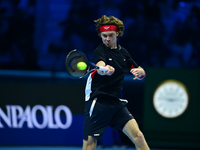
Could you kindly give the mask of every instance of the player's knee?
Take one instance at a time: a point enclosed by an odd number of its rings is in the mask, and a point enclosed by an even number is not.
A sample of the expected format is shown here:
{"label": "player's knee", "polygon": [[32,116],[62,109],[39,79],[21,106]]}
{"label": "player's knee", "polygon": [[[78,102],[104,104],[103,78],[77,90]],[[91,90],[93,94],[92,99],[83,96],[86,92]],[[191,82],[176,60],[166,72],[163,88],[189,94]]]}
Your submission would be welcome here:
{"label": "player's knee", "polygon": [[134,143],[137,145],[139,145],[145,143],[145,141],[143,133],[141,131],[137,133],[133,139]]}
{"label": "player's knee", "polygon": [[96,139],[92,138],[90,139],[89,140],[88,138],[87,145],[91,145],[96,144]]}
{"label": "player's knee", "polygon": [[83,140],[83,145],[87,145],[87,140]]}
{"label": "player's knee", "polygon": [[96,144],[96,142],[97,144],[96,139],[92,138],[88,138],[87,142],[86,140],[83,140],[83,150],[95,150]]}
{"label": "player's knee", "polygon": [[89,135],[87,142],[87,146],[91,146],[92,145],[96,146],[97,140],[94,138],[90,136]]}

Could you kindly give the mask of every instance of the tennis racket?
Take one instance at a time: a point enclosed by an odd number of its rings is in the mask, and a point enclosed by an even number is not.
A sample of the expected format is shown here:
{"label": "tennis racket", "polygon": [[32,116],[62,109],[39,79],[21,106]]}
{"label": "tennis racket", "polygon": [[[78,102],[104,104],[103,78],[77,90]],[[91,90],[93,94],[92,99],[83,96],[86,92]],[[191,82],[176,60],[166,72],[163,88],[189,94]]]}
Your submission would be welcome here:
{"label": "tennis racket", "polygon": [[[79,79],[82,78],[88,74],[94,71],[94,70],[107,71],[108,69],[108,67],[98,66],[97,67],[94,63],[90,62],[84,53],[75,49],[75,50],[70,51],[66,57],[65,63],[66,67],[66,70],[67,72],[71,77]],[[86,64],[86,68],[82,70],[80,70],[77,66],[77,64],[80,62],[84,62]],[[91,67],[94,67],[92,70]]]}

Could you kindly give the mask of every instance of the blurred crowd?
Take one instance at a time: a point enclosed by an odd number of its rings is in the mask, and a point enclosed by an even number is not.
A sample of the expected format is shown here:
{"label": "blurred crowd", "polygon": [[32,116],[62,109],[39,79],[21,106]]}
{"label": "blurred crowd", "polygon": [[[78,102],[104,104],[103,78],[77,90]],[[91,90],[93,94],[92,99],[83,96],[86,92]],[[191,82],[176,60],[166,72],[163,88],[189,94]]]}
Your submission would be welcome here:
{"label": "blurred crowd", "polygon": [[23,69],[27,70],[30,68],[40,68],[37,64],[36,56],[37,54],[34,48],[34,42],[33,38],[34,32],[34,10],[35,0],[30,0],[26,1],[20,0],[0,0],[0,69]]}
{"label": "blurred crowd", "polygon": [[[101,39],[97,35],[93,20],[97,19],[104,15],[108,16],[112,15],[122,20],[125,25],[124,36],[118,39],[120,45],[126,48],[134,59],[140,66],[147,67],[184,68],[200,68],[200,0],[175,0],[177,1],[171,0],[64,0],[71,3],[70,11],[66,12],[68,13],[67,17],[58,24],[58,28],[62,28],[62,33],[59,44],[55,44],[53,41],[49,43],[48,52],[56,51],[65,55],[71,50],[76,48],[86,53],[88,57],[91,57],[92,51],[101,43]],[[37,50],[38,48],[34,44],[38,37],[34,38],[35,25],[35,14],[37,10],[35,7],[39,1],[35,0],[0,0],[0,69],[11,69],[34,70],[48,70],[38,64],[38,56],[43,49]],[[57,71],[65,71],[64,63],[65,61],[63,56],[63,66],[58,69],[54,68]]]}

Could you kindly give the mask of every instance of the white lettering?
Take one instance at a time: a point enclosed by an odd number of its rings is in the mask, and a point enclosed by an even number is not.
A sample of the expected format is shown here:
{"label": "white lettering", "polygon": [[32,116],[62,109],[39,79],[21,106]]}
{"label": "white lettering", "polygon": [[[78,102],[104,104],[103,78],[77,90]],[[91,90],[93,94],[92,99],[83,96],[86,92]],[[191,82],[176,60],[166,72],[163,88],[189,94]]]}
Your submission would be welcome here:
{"label": "white lettering", "polygon": [[11,128],[23,128],[26,124],[24,123],[27,123],[27,127],[30,128],[35,128],[33,127],[40,129],[46,128],[46,127],[50,129],[56,129],[60,128],[62,129],[66,129],[70,127],[72,123],[72,115],[71,111],[67,106],[63,105],[61,105],[55,108],[55,111],[53,111],[53,106],[47,106],[45,107],[41,105],[36,105],[31,108],[28,104],[25,109],[24,111],[21,106],[17,105],[6,105],[6,111],[8,112],[4,112],[0,106],[0,128],[4,128],[4,124]]}
{"label": "white lettering", "polygon": [[[36,127],[40,129],[41,129],[45,128],[48,122],[47,113],[44,107],[40,105],[37,105],[32,108],[32,112],[31,116],[32,114],[32,119],[33,123],[35,126]],[[40,110],[42,114],[43,120],[44,121],[40,124],[41,123],[38,123],[37,117],[36,119],[37,114],[36,116],[37,110]]]}
{"label": "white lettering", "polygon": [[18,124],[19,128],[22,128],[25,121],[27,122],[28,129],[29,128],[33,128],[33,126],[31,118],[31,109],[29,105],[28,105],[25,110],[22,116],[20,121],[19,122],[19,126]]}
{"label": "white lettering", "polygon": [[49,118],[48,124],[48,128],[55,128],[53,129],[58,128],[57,124],[54,124],[53,120],[53,116],[52,111],[53,113],[53,107],[51,106],[46,106],[48,118]]}
{"label": "white lettering", "polygon": [[12,124],[13,128],[18,128],[17,120],[22,117],[23,112],[23,108],[21,106],[17,105],[11,105],[11,109],[12,119]]}
{"label": "white lettering", "polygon": [[[57,107],[55,111],[55,120],[58,126],[63,129],[66,129],[70,127],[72,122],[72,114],[69,108],[63,105],[61,105]],[[67,123],[63,124],[60,118],[60,112],[63,110],[65,112],[66,118],[66,122]]]}
{"label": "white lettering", "polygon": [[4,128],[3,124],[1,122],[1,117],[8,126],[9,127],[11,127],[11,120],[10,107],[9,105],[6,106],[7,112],[7,117],[6,115],[0,107],[0,128]]}

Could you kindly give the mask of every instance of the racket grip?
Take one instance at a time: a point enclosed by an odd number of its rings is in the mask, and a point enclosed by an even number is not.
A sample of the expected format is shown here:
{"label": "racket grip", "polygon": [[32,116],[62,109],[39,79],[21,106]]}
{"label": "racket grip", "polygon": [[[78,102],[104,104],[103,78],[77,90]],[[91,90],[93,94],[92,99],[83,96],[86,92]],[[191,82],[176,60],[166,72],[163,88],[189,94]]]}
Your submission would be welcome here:
{"label": "racket grip", "polygon": [[108,67],[100,66],[98,66],[97,69],[101,71],[107,71],[108,69]]}

